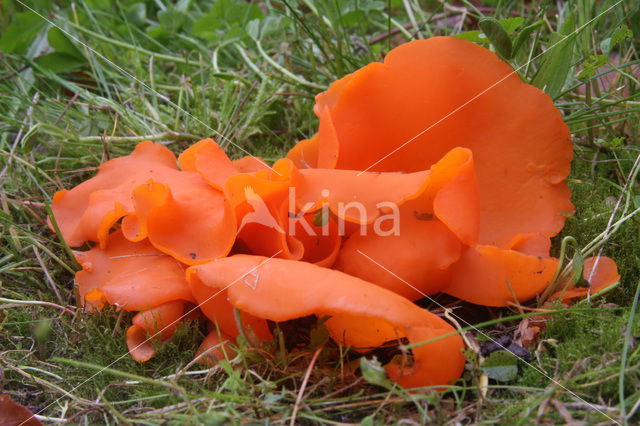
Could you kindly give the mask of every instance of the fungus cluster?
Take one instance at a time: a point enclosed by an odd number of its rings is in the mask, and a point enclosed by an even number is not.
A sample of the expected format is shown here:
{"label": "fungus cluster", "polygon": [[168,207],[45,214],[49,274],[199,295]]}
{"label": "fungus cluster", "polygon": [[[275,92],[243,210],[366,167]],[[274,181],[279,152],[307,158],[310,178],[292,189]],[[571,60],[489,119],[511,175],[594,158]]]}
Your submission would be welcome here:
{"label": "fungus cluster", "polygon": [[[149,141],[140,143],[130,155],[102,163],[97,175],[69,191],[55,193],[52,209],[62,236],[72,248],[96,242],[91,250],[74,252],[83,269],[75,275],[80,304],[99,311],[107,303],[121,309],[138,312],[126,334],[130,355],[144,362],[155,354],[149,335],[170,339],[178,321],[193,317],[194,307],[211,322],[210,331],[198,352],[220,348],[220,343],[245,334],[253,342],[272,338],[270,323],[310,316],[329,317],[325,324],[333,340],[363,352],[393,340],[406,339],[414,345],[412,365],[387,364],[388,375],[404,387],[444,385],[459,377],[464,367],[463,341],[448,322],[412,302],[440,292],[480,305],[501,306],[533,299],[551,283],[559,262],[550,256],[550,238],[558,233],[573,210],[566,182],[573,151],[569,131],[548,95],[522,82],[515,72],[488,50],[459,38],[439,37],[408,43],[390,51],[383,63],[373,63],[333,83],[329,89],[316,97],[315,114],[321,119],[317,135],[301,142],[271,167],[254,156],[232,161],[212,139],[205,139],[188,148],[177,158],[166,147]],[[607,258],[586,261],[584,275],[591,288],[569,287],[552,297],[567,300],[596,292],[620,279],[614,262]]]}

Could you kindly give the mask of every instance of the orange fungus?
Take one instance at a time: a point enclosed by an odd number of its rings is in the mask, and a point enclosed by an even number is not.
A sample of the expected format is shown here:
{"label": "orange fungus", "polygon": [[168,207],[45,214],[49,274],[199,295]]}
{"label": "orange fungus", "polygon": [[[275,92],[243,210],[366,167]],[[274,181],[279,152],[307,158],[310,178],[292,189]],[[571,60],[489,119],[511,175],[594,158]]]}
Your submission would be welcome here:
{"label": "orange fungus", "polygon": [[[402,297],[365,281],[343,273],[307,263],[282,259],[270,259],[257,256],[238,255],[192,267],[187,272],[187,278],[192,286],[206,286],[223,292],[222,296],[239,309],[260,318],[276,321],[285,321],[311,315],[322,317],[336,315],[341,320],[333,329],[345,329],[346,333],[331,336],[337,340],[345,339],[344,344],[351,345],[358,342],[349,331],[351,324],[343,319],[351,317],[370,319],[369,325],[363,322],[358,323],[358,332],[377,337],[378,341],[390,340],[405,337],[412,343],[417,343],[453,332],[453,327],[438,317],[419,307]],[[389,369],[392,378],[404,386],[445,385],[459,376],[464,366],[464,358],[460,351],[464,345],[458,334],[453,335],[413,348],[414,362],[412,367],[399,368],[395,367]],[[254,279],[247,282],[241,279],[250,275]],[[299,287],[304,283],[304,291]]]}
{"label": "orange fungus", "polygon": [[[167,147],[145,140],[129,155],[104,162],[95,176],[72,189],[56,192],[51,207],[63,238],[74,248],[97,242],[94,248],[73,252],[83,269],[75,274],[80,305],[97,312],[107,304],[137,312],[125,336],[132,357],[141,363],[153,358],[158,343],[171,337],[180,320],[205,317],[210,331],[196,354],[207,366],[236,356],[231,347],[240,335],[253,345],[273,339],[271,323],[313,315],[323,319],[333,340],[362,353],[390,342],[410,342],[402,362],[385,366],[390,378],[405,387],[448,385],[460,377],[465,364],[462,339],[450,323],[412,302],[442,292],[475,304],[500,307],[537,298],[557,275],[558,259],[550,257],[551,241],[574,210],[566,181],[573,155],[569,131],[549,96],[522,81],[515,71],[486,48],[457,38],[439,37],[407,43],[389,52],[382,63],[372,63],[339,80],[317,96],[314,110],[319,119],[318,133],[296,145],[272,166],[251,155],[233,161],[213,139],[202,139],[177,157]],[[609,288],[621,278],[613,259],[598,257],[585,260],[583,274],[588,286],[561,281],[549,300],[568,301]]]}

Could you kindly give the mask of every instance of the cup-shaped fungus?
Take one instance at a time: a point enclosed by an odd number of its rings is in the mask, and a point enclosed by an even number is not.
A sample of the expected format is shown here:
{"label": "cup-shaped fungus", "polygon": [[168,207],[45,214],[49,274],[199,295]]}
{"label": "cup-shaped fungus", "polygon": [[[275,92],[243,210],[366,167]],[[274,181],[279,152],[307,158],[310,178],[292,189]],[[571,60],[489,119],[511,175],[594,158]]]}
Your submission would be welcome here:
{"label": "cup-shaped fungus", "polygon": [[304,262],[244,255],[237,255],[191,267],[187,271],[187,279],[193,288],[207,288],[224,293],[220,296],[228,300],[235,307],[256,317],[276,321],[286,321],[311,315],[335,317],[335,324],[327,323],[333,339],[352,347],[373,342],[380,346],[383,342],[406,338],[412,343],[426,343],[412,348],[414,359],[412,367],[391,365],[387,368],[391,378],[406,387],[445,385],[458,378],[464,366],[462,338],[454,332],[453,327],[437,316],[419,307],[408,300],[385,289],[344,273]]}
{"label": "cup-shaped fungus", "polygon": [[[538,89],[523,82],[513,69],[488,50],[465,40],[449,37],[436,37],[405,44],[389,52],[383,63],[372,63],[334,83],[329,89],[316,97],[315,111],[320,120],[318,135],[301,142],[287,155],[300,168],[331,168],[352,170],[406,173],[429,169],[454,148],[465,147],[473,153],[473,168],[477,179],[478,217],[463,204],[450,210],[460,222],[478,220],[477,240],[458,236],[463,245],[456,262],[432,262],[440,273],[431,286],[425,286],[427,294],[442,291],[474,303],[495,306],[531,299],[549,285],[558,261],[549,257],[549,238],[558,233],[573,210],[570,191],[565,181],[570,169],[572,150],[569,130],[549,97]],[[411,220],[407,220],[409,234],[396,238],[381,238],[375,235],[353,236],[346,242],[337,262],[340,269],[367,279],[379,275],[373,281],[387,287],[399,285],[397,277],[385,276],[382,270],[372,271],[362,265],[366,260],[354,254],[377,256],[383,247],[411,247],[416,244]],[[394,260],[377,257],[384,268],[402,279],[420,283],[434,274],[416,273],[426,263],[423,258]],[[440,246],[445,253],[452,243],[440,235],[426,238],[424,244]],[[420,297],[414,290],[400,289],[400,293],[413,298]]]}
{"label": "cup-shaped fungus", "polygon": [[[210,322],[210,332],[197,352],[207,364],[234,354],[227,344],[243,333],[250,344],[273,337],[267,321],[284,321],[311,315],[330,318],[324,323],[333,339],[362,352],[400,338],[411,342],[412,366],[389,363],[387,373],[402,386],[444,386],[459,377],[463,368],[462,339],[446,321],[410,302],[441,291],[474,303],[497,307],[530,299],[542,292],[557,274],[558,260],[549,256],[550,238],[559,232],[573,209],[566,180],[573,154],[569,131],[548,95],[521,81],[514,70],[487,49],[456,38],[438,37],[406,43],[390,52],[383,63],[373,63],[341,79],[316,97],[315,111],[320,121],[317,135],[298,144],[271,167],[254,156],[232,161],[212,139],[201,140],[183,152],[178,159],[165,147],[148,141],[140,143],[131,155],[104,162],[96,176],[73,189],[55,193],[52,209],[63,236],[72,247],[95,241],[100,246],[75,254],[83,269],[76,274],[80,303],[97,311],[108,303],[122,309],[139,311],[127,333],[127,345],[137,361],[148,361],[156,351],[148,337],[169,338],[193,301]],[[583,275],[592,288],[579,287],[562,277],[551,299],[565,301],[607,288],[620,278],[614,261],[601,257],[585,260]],[[381,219],[391,219],[391,230],[384,227]]]}
{"label": "cup-shaped fungus", "polygon": [[161,145],[146,141],[137,145],[132,154],[105,162],[101,166],[96,176],[82,183],[69,191],[61,190],[53,196],[52,210],[63,236],[71,247],[79,246],[88,241],[99,242],[102,248],[106,248],[110,231],[122,218],[122,230],[126,238],[132,241],[141,241],[147,238],[157,249],[174,257],[185,264],[200,263],[226,255],[230,250],[235,238],[235,219],[222,192],[210,186],[195,172],[178,170],[175,155]]}

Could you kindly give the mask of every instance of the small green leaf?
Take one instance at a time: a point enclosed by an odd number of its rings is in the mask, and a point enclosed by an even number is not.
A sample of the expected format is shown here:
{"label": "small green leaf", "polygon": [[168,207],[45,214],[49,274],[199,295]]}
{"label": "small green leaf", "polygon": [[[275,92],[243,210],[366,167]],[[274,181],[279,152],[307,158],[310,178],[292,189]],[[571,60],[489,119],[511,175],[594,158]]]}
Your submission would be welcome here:
{"label": "small green leaf", "polygon": [[159,39],[170,35],[170,33],[160,25],[154,25],[156,26],[152,26],[148,27],[146,31],[149,36],[155,39]]}
{"label": "small green leaf", "polygon": [[370,416],[365,417],[361,420],[360,425],[363,426],[373,426],[375,425],[374,421],[374,417],[370,415]]}
{"label": "small green leaf", "polygon": [[602,41],[600,45],[601,51],[608,57],[612,50],[614,48],[622,41],[627,38],[633,38],[633,32],[625,25],[624,25],[615,29],[610,37]]}
{"label": "small green leaf", "polygon": [[137,2],[127,6],[125,9],[125,16],[128,21],[132,24],[138,26],[143,26],[146,22],[147,15],[146,14],[146,4],[143,2]]}
{"label": "small green leaf", "polygon": [[483,32],[487,37],[496,50],[503,58],[507,59],[511,58],[512,48],[511,40],[508,33],[506,32],[504,27],[500,23],[500,22],[493,18],[484,18],[479,21],[478,25]]}
{"label": "small green leaf", "polygon": [[205,426],[220,426],[229,423],[229,415],[224,412],[220,412],[210,411],[206,413],[198,413],[197,417],[198,423],[199,423]]}
{"label": "small green leaf", "polygon": [[224,40],[227,41],[236,39],[240,39],[244,37],[247,35],[245,30],[238,24],[233,24],[226,32],[224,35]]}
{"label": "small green leaf", "polygon": [[253,19],[247,24],[245,29],[248,35],[254,40],[259,40],[261,39],[260,28],[260,19]]}
{"label": "small green leaf", "polygon": [[40,16],[33,12],[26,12],[24,13],[17,13],[14,17],[10,25],[0,39],[0,50],[5,53],[23,53],[31,43],[35,36],[46,23]]}
{"label": "small green leaf", "polygon": [[215,39],[221,37],[217,34],[217,30],[221,29],[222,25],[222,20],[209,14],[203,16],[194,23],[192,30],[195,35],[209,40]]}
{"label": "small green leaf", "polygon": [[596,72],[598,68],[604,65],[609,61],[606,55],[598,55],[596,56],[592,56],[586,60],[583,64],[583,70],[579,73],[578,78],[583,81],[589,80]]}
{"label": "small green leaf", "polygon": [[49,341],[51,337],[52,329],[52,323],[50,319],[46,319],[38,323],[34,330],[33,329],[33,334],[35,339],[38,343],[43,344]]}
{"label": "small green leaf", "polygon": [[344,27],[355,26],[364,21],[368,21],[368,15],[372,12],[378,12],[385,9],[386,5],[386,2],[375,0],[368,0],[359,2],[349,1],[335,2],[335,6],[339,9],[335,12],[336,16],[332,20],[338,21],[340,26]]}
{"label": "small green leaf", "polygon": [[84,62],[85,58],[81,51],[77,48],[63,31],[56,27],[51,27],[47,34],[47,39],[51,47],[57,52],[66,54]]}
{"label": "small green leaf", "polygon": [[505,350],[500,350],[490,354],[488,358],[482,363],[481,368],[484,373],[491,379],[502,382],[508,382],[513,380],[516,378],[518,370],[517,363],[517,358],[511,353]]}
{"label": "small green leaf", "polygon": [[263,20],[261,27],[260,36],[263,39],[269,36],[277,33],[284,30],[286,27],[292,23],[292,21],[289,17],[282,15],[278,16],[266,16]]}
{"label": "small green leaf", "polygon": [[310,342],[309,347],[312,349],[316,349],[326,344],[329,339],[329,332],[327,328],[324,323],[328,317],[325,317],[317,322],[315,326],[310,330]]}
{"label": "small green leaf", "polygon": [[524,21],[524,17],[509,17],[511,18],[507,18],[499,20],[499,22],[502,26],[506,32],[508,34],[509,34],[513,33],[516,29],[522,25]]}
{"label": "small green leaf", "polygon": [[285,397],[284,392],[284,388],[283,388],[281,393],[279,394],[274,392],[270,392],[263,396],[261,401],[262,405],[267,407],[269,406],[273,406],[280,401]]}
{"label": "small green leaf", "polygon": [[226,33],[229,28],[237,27],[244,29],[248,23],[255,19],[262,19],[264,15],[260,8],[255,4],[238,1],[224,0],[217,0],[209,12],[204,15],[193,24],[193,31],[196,36],[204,38],[211,41],[221,39],[230,39]]}
{"label": "small green leaf", "polygon": [[38,123],[33,126],[25,133],[20,142],[22,151],[25,154],[29,154],[37,142],[38,138],[35,137],[42,124]]}
{"label": "small green leaf", "polygon": [[80,67],[86,63],[85,59],[80,59],[67,53],[53,52],[42,56],[36,61],[37,64],[56,73],[60,73],[69,71]]}
{"label": "small green leaf", "polygon": [[544,59],[542,65],[533,79],[532,84],[544,91],[554,100],[561,92],[572,66],[574,51],[576,43],[575,31],[575,19],[573,14],[569,14],[558,33],[553,33],[550,38],[548,45],[548,49],[543,55]]}
{"label": "small green leaf", "polygon": [[389,378],[388,378],[385,370],[375,356],[370,360],[365,357],[360,357],[360,369],[361,369],[363,378],[368,382],[372,384],[387,388],[390,388],[393,384]]}
{"label": "small green leaf", "polygon": [[164,10],[159,12],[158,12],[157,16],[161,26],[167,31],[172,34],[177,33],[181,28],[185,21],[187,16],[185,12],[180,10],[176,5],[171,5]]}
{"label": "small green leaf", "polygon": [[524,43],[529,37],[531,33],[543,25],[544,21],[540,20],[532,24],[527,26],[522,29],[513,43],[512,55],[515,56]]}
{"label": "small green leaf", "polygon": [[178,0],[175,4],[174,6],[178,12],[186,13],[191,2],[191,0]]}
{"label": "small green leaf", "polygon": [[571,274],[569,277],[569,282],[572,284],[579,282],[579,281],[582,276],[584,265],[584,257],[579,253],[581,252],[576,251],[572,260],[572,265]]}
{"label": "small green leaf", "polygon": [[625,139],[624,137],[616,137],[611,140],[599,140],[599,143],[604,147],[613,151],[616,151],[623,147]]}
{"label": "small green leaf", "polygon": [[324,208],[322,208],[316,212],[315,217],[314,215],[313,225],[317,227],[322,227],[326,225],[328,223],[329,219],[328,209]]}
{"label": "small green leaf", "polygon": [[468,31],[457,34],[453,37],[455,37],[473,42],[478,43],[486,44],[490,42],[486,35],[481,31],[475,30],[473,31]]}

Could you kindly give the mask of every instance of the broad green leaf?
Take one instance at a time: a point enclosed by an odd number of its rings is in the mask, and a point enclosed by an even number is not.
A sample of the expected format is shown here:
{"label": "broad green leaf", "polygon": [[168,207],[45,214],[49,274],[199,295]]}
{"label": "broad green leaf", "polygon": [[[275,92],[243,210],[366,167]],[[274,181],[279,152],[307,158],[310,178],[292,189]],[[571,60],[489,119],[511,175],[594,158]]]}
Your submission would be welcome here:
{"label": "broad green leaf", "polygon": [[490,42],[486,35],[481,31],[475,30],[473,31],[469,31],[457,34],[453,37],[459,38],[477,43],[488,44]]}
{"label": "broad green leaf", "polygon": [[86,63],[86,59],[78,59],[77,57],[61,52],[53,52],[42,56],[36,61],[37,64],[56,73],[66,72],[80,67]]}
{"label": "broad green leaf", "polygon": [[46,23],[43,19],[33,12],[16,13],[12,22],[0,39],[0,50],[5,53],[24,53],[33,40],[35,36]]}
{"label": "broad green leaf", "polygon": [[533,79],[532,84],[537,87],[546,92],[551,98],[555,99],[561,92],[571,68],[576,44],[575,29],[575,19],[573,14],[569,14],[566,19],[559,32],[551,34],[547,49],[542,56],[543,60],[542,65]]}
{"label": "broad green leaf", "polygon": [[387,388],[391,388],[392,384],[391,380],[387,377],[387,373],[375,356],[370,360],[363,356],[360,359],[360,366],[362,373],[363,378],[368,382],[372,384]]}
{"label": "broad green leaf", "polygon": [[192,30],[195,35],[207,39],[211,39],[214,34],[216,38],[219,38],[216,33],[216,31],[221,29],[223,25],[222,19],[221,19],[210,14],[206,14],[196,21],[193,26]]}
{"label": "broad green leaf", "polygon": [[516,378],[518,370],[516,357],[508,351],[504,350],[500,350],[490,354],[488,358],[484,360],[481,366],[482,371],[491,379],[502,382],[508,382],[513,380]]}
{"label": "broad green leaf", "polygon": [[222,0],[218,0],[214,5],[209,12],[204,15],[194,23],[193,28],[194,35],[210,40],[220,38],[225,38],[225,31],[229,28],[236,26],[243,28],[251,21],[255,19],[262,19],[264,15],[259,7],[255,4],[240,1]]}
{"label": "broad green leaf", "polygon": [[521,47],[531,34],[534,31],[543,25],[544,21],[539,20],[534,23],[525,27],[522,29],[513,43],[512,52],[512,56],[515,56]]}
{"label": "broad green leaf", "polygon": [[75,46],[63,31],[56,27],[51,27],[47,34],[47,38],[50,45],[55,51],[59,53],[63,53],[73,57],[79,60],[84,61],[84,56],[80,50]]}
{"label": "broad green leaf", "polygon": [[509,34],[513,33],[516,29],[522,25],[524,21],[524,17],[509,17],[511,18],[507,18],[499,20],[499,22],[506,32],[508,34]]}
{"label": "broad green leaf", "polygon": [[484,18],[479,21],[478,25],[483,32],[487,37],[496,50],[502,57],[507,59],[511,58],[512,48],[511,40],[505,28],[494,18]]}

